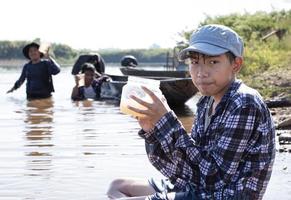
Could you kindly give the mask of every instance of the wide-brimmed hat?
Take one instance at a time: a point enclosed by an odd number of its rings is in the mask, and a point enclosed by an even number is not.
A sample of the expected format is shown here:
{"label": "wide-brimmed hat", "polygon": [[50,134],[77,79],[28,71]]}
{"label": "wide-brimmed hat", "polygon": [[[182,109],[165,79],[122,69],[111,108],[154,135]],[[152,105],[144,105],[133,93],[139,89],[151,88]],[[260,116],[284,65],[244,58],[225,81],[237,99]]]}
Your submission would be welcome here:
{"label": "wide-brimmed hat", "polygon": [[[28,59],[30,59],[29,54],[30,53],[28,53],[30,48],[33,47],[37,47],[35,48],[39,49],[40,45],[35,42],[32,42],[28,44],[23,48],[23,55]],[[44,55],[41,51],[40,53],[40,57],[43,57]]]}
{"label": "wide-brimmed hat", "polygon": [[239,35],[234,31],[228,27],[222,25],[213,24],[209,25],[206,25],[199,28],[193,32],[190,38],[189,47],[182,50],[179,54],[179,60],[185,60],[189,56],[189,52],[196,52],[211,56],[215,56],[220,55],[227,52],[231,52],[238,57],[242,57],[244,48],[243,41]]}

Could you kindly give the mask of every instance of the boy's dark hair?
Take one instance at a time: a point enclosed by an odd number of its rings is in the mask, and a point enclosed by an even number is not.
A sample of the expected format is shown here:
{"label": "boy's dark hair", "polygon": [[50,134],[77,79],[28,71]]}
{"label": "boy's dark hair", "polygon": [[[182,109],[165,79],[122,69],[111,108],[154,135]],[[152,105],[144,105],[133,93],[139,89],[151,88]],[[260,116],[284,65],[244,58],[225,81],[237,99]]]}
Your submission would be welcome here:
{"label": "boy's dark hair", "polygon": [[91,71],[92,72],[99,77],[101,76],[101,74],[97,72],[93,64],[89,63],[85,63],[82,65],[81,72],[81,73],[85,73],[85,71]]}
{"label": "boy's dark hair", "polygon": [[86,71],[91,71],[95,73],[95,71],[96,71],[94,66],[92,65],[94,64],[88,63],[84,63],[81,68],[81,73],[84,73]]}
{"label": "boy's dark hair", "polygon": [[236,57],[232,52],[229,51],[225,53],[225,54],[230,62],[231,63],[233,63]]}
{"label": "boy's dark hair", "polygon": [[[225,54],[228,59],[230,63],[233,63],[236,57],[232,52],[229,51],[225,53]],[[200,54],[204,60],[206,56],[207,58],[207,55],[199,53],[200,52],[190,52],[192,51],[189,52],[187,57],[189,58],[193,56],[197,56],[199,59]]]}

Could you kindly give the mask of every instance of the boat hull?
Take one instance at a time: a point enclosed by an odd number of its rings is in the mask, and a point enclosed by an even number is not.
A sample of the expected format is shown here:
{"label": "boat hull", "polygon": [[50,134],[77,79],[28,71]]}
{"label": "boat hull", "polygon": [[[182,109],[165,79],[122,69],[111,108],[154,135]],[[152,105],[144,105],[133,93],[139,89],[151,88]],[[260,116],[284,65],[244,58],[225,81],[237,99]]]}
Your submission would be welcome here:
{"label": "boat hull", "polygon": [[189,72],[184,70],[182,71],[174,71],[168,70],[170,71],[160,70],[146,70],[131,68],[125,67],[121,67],[120,70],[124,75],[141,76],[146,77],[150,76],[151,77],[170,77],[181,78],[185,78],[190,77],[190,76]]}
{"label": "boat hull", "polygon": [[[167,101],[169,105],[174,107],[181,106],[194,95],[198,92],[197,88],[193,85],[191,78],[177,78],[155,77],[151,77],[151,78],[156,80],[160,80],[160,88]],[[123,86],[127,83],[128,76],[123,76],[109,75],[112,79],[112,81],[103,83],[102,85],[101,92],[101,97],[107,99],[105,98],[120,100]]]}

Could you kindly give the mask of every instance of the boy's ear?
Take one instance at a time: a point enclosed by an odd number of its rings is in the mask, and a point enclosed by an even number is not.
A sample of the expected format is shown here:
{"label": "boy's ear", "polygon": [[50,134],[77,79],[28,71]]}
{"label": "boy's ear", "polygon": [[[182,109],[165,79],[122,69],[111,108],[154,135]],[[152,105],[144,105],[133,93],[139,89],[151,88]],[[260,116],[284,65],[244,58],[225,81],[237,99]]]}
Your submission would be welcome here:
{"label": "boy's ear", "polygon": [[243,60],[241,57],[236,57],[233,64],[233,71],[234,73],[238,73],[240,70],[242,66]]}

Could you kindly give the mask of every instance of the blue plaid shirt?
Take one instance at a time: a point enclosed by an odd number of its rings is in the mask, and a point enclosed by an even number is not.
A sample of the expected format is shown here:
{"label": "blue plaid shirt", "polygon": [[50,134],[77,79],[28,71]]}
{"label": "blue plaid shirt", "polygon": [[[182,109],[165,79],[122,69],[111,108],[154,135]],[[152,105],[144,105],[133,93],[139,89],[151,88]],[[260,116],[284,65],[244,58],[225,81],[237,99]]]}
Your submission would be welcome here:
{"label": "blue plaid shirt", "polygon": [[138,134],[145,139],[147,152],[150,162],[178,188],[182,190],[188,183],[194,186],[196,194],[201,199],[238,199],[237,197],[242,194],[248,195],[250,199],[261,199],[264,193],[272,172],[272,167],[275,155],[275,131],[273,122],[269,111],[261,97],[256,90],[249,88],[238,80],[234,80],[230,87],[217,106],[214,114],[211,118],[208,128],[204,129],[205,115],[210,97],[202,97],[197,104],[197,118],[192,128],[191,136],[186,132],[181,123],[177,118],[175,114],[171,111],[164,115],[155,126],[152,132],[147,133],[142,130]]}

